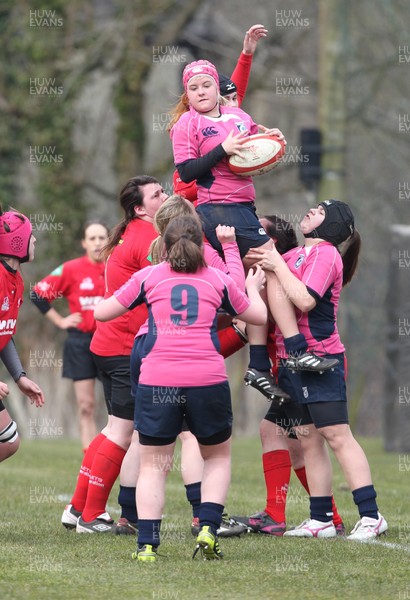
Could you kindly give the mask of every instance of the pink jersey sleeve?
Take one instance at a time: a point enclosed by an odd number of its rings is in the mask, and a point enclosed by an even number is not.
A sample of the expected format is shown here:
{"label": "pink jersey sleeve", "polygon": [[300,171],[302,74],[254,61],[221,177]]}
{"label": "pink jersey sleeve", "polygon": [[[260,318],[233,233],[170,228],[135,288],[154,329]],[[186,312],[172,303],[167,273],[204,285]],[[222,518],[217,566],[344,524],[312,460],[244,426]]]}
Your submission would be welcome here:
{"label": "pink jersey sleeve", "polygon": [[115,291],[113,294],[122,305],[130,310],[134,308],[138,305],[144,303],[144,283],[149,277],[152,271],[155,267],[149,266],[133,274],[130,278],[120,289]]}
{"label": "pink jersey sleeve", "polygon": [[208,241],[204,241],[204,257],[206,262],[208,266],[218,269],[224,272],[224,273],[228,273],[228,268],[226,264],[219,255],[217,251],[210,245]]}
{"label": "pink jersey sleeve", "polygon": [[342,263],[340,255],[337,249],[331,243],[321,243],[314,246],[309,253],[306,260],[306,267],[304,271],[302,280],[305,285],[315,293],[318,297],[322,298],[329,286],[338,281],[342,276]]}
{"label": "pink jersey sleeve", "polygon": [[226,264],[228,269],[228,273],[238,286],[241,290],[245,290],[245,273],[242,261],[240,255],[238,247],[235,241],[231,243],[227,243],[222,245],[223,250]]}
{"label": "pink jersey sleeve", "polygon": [[233,315],[240,314],[246,310],[250,306],[250,301],[246,294],[229,275],[217,270],[219,278],[221,278],[226,288],[226,294],[222,306],[228,313]]}
{"label": "pink jersey sleeve", "polygon": [[189,111],[181,116],[177,123],[173,127],[171,131],[171,137],[173,149],[174,161],[176,165],[188,160],[197,158],[200,156],[199,151],[199,144],[194,123],[197,119]]}
{"label": "pink jersey sleeve", "polygon": [[208,242],[204,242],[204,254],[207,264],[212,267],[219,269],[225,273],[229,274],[241,290],[245,290],[245,275],[243,266],[238,247],[236,242],[230,242],[222,245],[225,261],[223,261],[216,250]]}

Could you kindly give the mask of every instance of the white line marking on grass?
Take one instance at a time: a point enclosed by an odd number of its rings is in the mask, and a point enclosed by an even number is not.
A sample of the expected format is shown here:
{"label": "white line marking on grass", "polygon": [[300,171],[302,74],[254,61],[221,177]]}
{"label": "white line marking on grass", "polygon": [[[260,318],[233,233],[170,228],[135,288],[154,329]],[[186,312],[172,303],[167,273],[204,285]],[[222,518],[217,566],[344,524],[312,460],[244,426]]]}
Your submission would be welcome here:
{"label": "white line marking on grass", "polygon": [[398,544],[397,543],[385,542],[377,540],[370,542],[375,545],[380,545],[384,547],[396,550],[403,550],[405,551],[410,552],[410,546]]}

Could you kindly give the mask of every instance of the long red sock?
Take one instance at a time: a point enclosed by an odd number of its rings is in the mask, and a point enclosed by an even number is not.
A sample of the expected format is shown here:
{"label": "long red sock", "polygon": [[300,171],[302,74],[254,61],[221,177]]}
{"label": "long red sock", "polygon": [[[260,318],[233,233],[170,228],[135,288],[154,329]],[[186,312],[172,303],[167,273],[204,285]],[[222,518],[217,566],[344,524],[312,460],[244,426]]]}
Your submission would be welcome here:
{"label": "long red sock", "polygon": [[89,480],[90,473],[93,461],[96,453],[101,444],[106,438],[105,434],[100,433],[91,442],[84,456],[78,476],[75,490],[70,503],[71,503],[75,510],[82,512],[86,502]]}
{"label": "long red sock", "polygon": [[263,465],[267,494],[267,501],[265,511],[276,522],[281,523],[286,521],[285,511],[286,507],[286,498],[289,484],[291,469],[290,453],[286,450],[275,450],[262,454]]}
{"label": "long red sock", "polygon": [[305,467],[304,466],[298,469],[294,469],[294,471],[302,485],[305,489],[309,496],[310,494],[309,487],[307,482],[306,471]]}
{"label": "long red sock", "polygon": [[[294,469],[295,473],[305,489],[309,495],[310,494],[306,476],[306,471],[304,466],[299,469]],[[336,526],[344,522],[343,521],[338,511],[337,507],[335,503],[333,493],[332,496],[332,500],[333,522],[335,526]]]}
{"label": "long red sock", "polygon": [[100,446],[93,461],[89,482],[86,504],[82,513],[83,521],[90,522],[106,511],[106,504],[113,485],[120,472],[122,462],[126,452],[125,450],[110,440],[106,439]]}

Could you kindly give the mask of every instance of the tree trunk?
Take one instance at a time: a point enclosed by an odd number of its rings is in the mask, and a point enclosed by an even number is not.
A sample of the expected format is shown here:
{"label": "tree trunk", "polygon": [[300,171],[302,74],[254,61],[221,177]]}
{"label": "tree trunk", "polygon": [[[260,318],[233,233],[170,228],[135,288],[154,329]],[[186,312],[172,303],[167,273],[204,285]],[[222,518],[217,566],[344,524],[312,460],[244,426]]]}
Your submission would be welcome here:
{"label": "tree trunk", "polygon": [[387,451],[410,452],[410,300],[408,292],[408,286],[410,263],[410,225],[392,225],[392,247],[390,267],[389,290],[386,309],[388,314],[388,319],[386,375],[384,414],[385,414],[384,431],[384,444]]}

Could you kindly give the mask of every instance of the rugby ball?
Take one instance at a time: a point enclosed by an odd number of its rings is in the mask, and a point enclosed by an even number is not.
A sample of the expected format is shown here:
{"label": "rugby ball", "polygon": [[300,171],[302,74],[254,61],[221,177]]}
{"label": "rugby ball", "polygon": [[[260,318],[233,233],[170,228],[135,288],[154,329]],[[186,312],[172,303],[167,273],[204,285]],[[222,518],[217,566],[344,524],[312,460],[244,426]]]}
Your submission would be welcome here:
{"label": "rugby ball", "polygon": [[240,176],[257,176],[268,172],[275,168],[284,155],[286,147],[284,140],[279,140],[277,136],[262,133],[253,135],[246,139],[242,146],[243,157],[234,154],[229,157],[229,167],[231,171]]}

